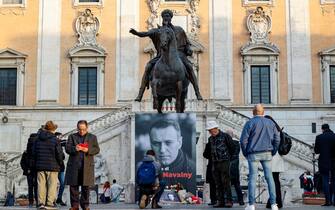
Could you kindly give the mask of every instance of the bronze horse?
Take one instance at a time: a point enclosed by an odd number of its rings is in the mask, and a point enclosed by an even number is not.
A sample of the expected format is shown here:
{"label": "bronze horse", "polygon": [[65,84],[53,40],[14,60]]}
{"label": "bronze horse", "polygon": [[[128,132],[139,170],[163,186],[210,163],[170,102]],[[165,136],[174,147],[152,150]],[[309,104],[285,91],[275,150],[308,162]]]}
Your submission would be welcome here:
{"label": "bronze horse", "polygon": [[160,49],[161,56],[153,68],[152,75],[151,85],[153,98],[153,108],[157,110],[160,113],[162,113],[162,108],[163,102],[167,99],[171,102],[174,97],[176,100],[176,113],[183,113],[185,109],[185,99],[187,96],[189,81],[186,76],[186,70],[184,65],[178,55],[177,42],[173,29],[167,26],[159,27]]}

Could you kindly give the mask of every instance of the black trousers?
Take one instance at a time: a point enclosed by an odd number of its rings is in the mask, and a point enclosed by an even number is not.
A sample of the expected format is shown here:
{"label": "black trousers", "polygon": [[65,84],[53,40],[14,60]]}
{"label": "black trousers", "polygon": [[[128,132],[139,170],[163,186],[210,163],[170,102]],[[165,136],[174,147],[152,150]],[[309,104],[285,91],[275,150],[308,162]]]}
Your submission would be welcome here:
{"label": "black trousers", "polygon": [[35,172],[31,172],[31,173],[27,175],[28,190],[28,194],[29,204],[32,205],[34,204],[34,199],[37,205],[37,173]]}
{"label": "black trousers", "polygon": [[213,162],[213,176],[215,181],[217,198],[219,202],[223,202],[227,201],[231,202],[232,201],[232,197],[230,181],[230,162],[228,161],[217,161]]}
{"label": "black trousers", "polygon": [[89,197],[90,193],[89,190],[89,186],[81,186],[81,191],[80,200],[79,197],[79,185],[75,185],[77,186],[70,186],[70,197],[71,207],[75,208],[79,208],[79,204],[81,208],[84,209],[89,207]]}
{"label": "black trousers", "polygon": [[217,200],[216,195],[216,186],[214,180],[211,180],[209,183],[210,191],[210,195],[211,203],[216,203]]}
{"label": "black trousers", "polygon": [[232,185],[234,186],[238,199],[239,202],[243,202],[243,195],[242,190],[240,184],[240,180],[238,179],[232,179],[231,182]]}
{"label": "black trousers", "polygon": [[[273,178],[275,183],[276,197],[276,202],[278,206],[278,208],[282,208],[283,206],[282,196],[281,191],[280,174],[280,172],[273,172],[272,175],[273,173]],[[266,206],[267,208],[271,208],[271,205],[269,199]]]}
{"label": "black trousers", "polygon": [[[78,185],[71,185],[70,188],[70,197],[71,207],[78,208],[79,208],[79,204],[81,208],[84,209],[89,207],[89,201],[90,193],[89,186],[83,186],[83,168],[81,168],[80,170],[79,168],[78,179]],[[80,200],[79,198],[79,186],[81,186],[81,191]]]}

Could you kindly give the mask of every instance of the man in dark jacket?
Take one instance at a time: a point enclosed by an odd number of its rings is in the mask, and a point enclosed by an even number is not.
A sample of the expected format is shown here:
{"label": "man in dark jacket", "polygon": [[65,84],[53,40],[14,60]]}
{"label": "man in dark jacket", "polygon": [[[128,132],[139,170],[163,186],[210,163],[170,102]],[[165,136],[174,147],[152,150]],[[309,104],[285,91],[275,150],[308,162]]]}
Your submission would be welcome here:
{"label": "man in dark jacket", "polygon": [[[66,153],[69,154],[69,159],[67,163],[65,181],[67,185],[70,185],[70,190],[71,210],[79,210],[79,203],[83,210],[89,210],[89,187],[94,185],[95,181],[94,170],[94,155],[98,154],[100,150],[96,136],[88,132],[88,123],[84,120],[79,120],[77,126],[78,132],[69,136],[67,141],[66,148]],[[79,202],[79,185],[81,188],[81,197]]]}
{"label": "man in dark jacket", "polygon": [[211,203],[210,201],[209,205],[215,205],[217,201],[216,194],[216,187],[214,179],[212,170],[213,164],[212,158],[211,155],[211,147],[210,142],[208,142],[205,147],[205,149],[203,153],[203,157],[209,160],[208,161],[208,162],[206,170],[206,183],[209,183],[210,191],[210,197]]}
{"label": "man in dark jacket", "polygon": [[[43,128],[39,129],[37,133],[33,133],[29,136],[26,148],[26,155],[25,166],[24,175],[27,175],[28,191],[29,207],[32,207],[34,203],[35,198],[36,206],[38,205],[37,192],[37,175],[35,163],[35,158],[33,152],[33,147],[35,142],[38,138],[38,135],[42,129]],[[45,125],[41,126],[44,127],[44,126]]]}
{"label": "man in dark jacket", "polygon": [[[315,142],[315,147],[314,149],[316,154],[320,154],[318,162],[319,170],[320,173],[322,177],[323,186],[323,190],[325,195],[326,201],[327,202],[321,206],[331,206],[332,202],[332,196],[330,192],[330,187],[329,182],[330,178],[332,180],[332,184],[333,188],[335,186],[334,182],[335,178],[334,170],[332,168],[332,161],[334,161],[335,147],[335,135],[332,130],[331,131],[328,124],[323,124],[322,127],[322,131],[323,133],[317,136]],[[334,206],[335,204],[335,199],[334,201]]]}
{"label": "man in dark jacket", "polygon": [[242,190],[240,184],[240,180],[239,163],[240,145],[239,141],[234,139],[233,137],[234,135],[232,130],[228,130],[227,133],[232,137],[234,145],[234,150],[231,156],[230,174],[231,182],[231,183],[234,187],[237,195],[238,201],[241,206],[245,205],[244,201],[243,200],[243,195]]}
{"label": "man in dark jacket", "polygon": [[[209,121],[206,129],[209,131],[210,135],[209,140],[211,147],[211,155],[213,162],[213,174],[216,186],[216,190],[218,202],[212,207],[217,208],[225,207],[230,208],[233,206],[231,190],[230,179],[230,160],[234,150],[234,144],[231,136],[225,133],[218,129],[218,124],[214,121]],[[226,195],[226,200],[224,199]]]}
{"label": "man in dark jacket", "polygon": [[44,129],[40,132],[36,141],[34,145],[34,151],[36,163],[37,176],[38,190],[38,204],[40,209],[51,208],[55,208],[54,203],[56,199],[57,187],[57,181],[58,173],[60,169],[60,162],[65,158],[60,145],[58,142],[54,133],[58,126],[51,121],[48,121],[45,125]]}

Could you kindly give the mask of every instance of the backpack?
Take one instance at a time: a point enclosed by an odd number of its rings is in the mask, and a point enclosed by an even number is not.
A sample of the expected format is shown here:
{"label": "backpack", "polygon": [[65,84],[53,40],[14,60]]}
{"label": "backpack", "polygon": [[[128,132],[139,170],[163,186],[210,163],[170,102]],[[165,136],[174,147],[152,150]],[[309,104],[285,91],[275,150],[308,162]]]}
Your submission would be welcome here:
{"label": "backpack", "polygon": [[284,132],[283,131],[284,128],[280,128],[280,127],[274,119],[270,116],[267,116],[266,114],[265,118],[270,119],[275,125],[278,131],[279,133],[280,131],[280,143],[278,148],[278,152],[280,156],[287,155],[289,153],[292,146],[292,140],[290,136],[286,133]]}
{"label": "backpack", "polygon": [[4,206],[14,206],[15,201],[14,196],[11,192],[7,192],[6,200],[5,201]]}
{"label": "backpack", "polygon": [[137,172],[137,180],[138,184],[143,185],[147,185],[154,184],[156,179],[156,169],[153,163],[154,162],[143,162],[140,166]]}
{"label": "backpack", "polygon": [[292,140],[290,136],[286,133],[282,131],[284,129],[281,129],[280,134],[280,144],[278,149],[278,153],[281,155],[287,155],[289,153],[292,146]]}

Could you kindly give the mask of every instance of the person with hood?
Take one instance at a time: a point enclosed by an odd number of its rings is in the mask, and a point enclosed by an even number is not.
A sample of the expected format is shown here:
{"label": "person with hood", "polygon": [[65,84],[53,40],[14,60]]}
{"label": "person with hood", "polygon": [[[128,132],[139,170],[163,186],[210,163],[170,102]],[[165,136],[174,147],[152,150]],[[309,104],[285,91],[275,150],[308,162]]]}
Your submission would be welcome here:
{"label": "person with hood", "polygon": [[51,209],[55,207],[55,203],[57,190],[57,185],[58,173],[60,170],[60,165],[64,158],[64,154],[62,151],[61,146],[57,140],[55,133],[57,126],[54,122],[48,121],[45,125],[43,130],[41,130],[36,141],[34,145],[34,151],[36,167],[37,174],[38,194],[38,203],[39,209]]}
{"label": "person with hood", "polygon": [[[316,154],[320,154],[318,161],[319,171],[322,177],[323,189],[325,195],[326,201],[322,206],[331,206],[332,202],[331,185],[330,187],[329,181],[330,179],[334,190],[335,188],[335,182],[334,184],[335,177],[332,160],[333,162],[335,158],[334,152],[335,150],[335,135],[332,130],[331,131],[328,124],[323,124],[321,128],[322,130],[322,134],[321,134],[316,137],[314,149]],[[334,206],[335,204],[335,197],[334,199]]]}
{"label": "person with hood", "polygon": [[[162,194],[163,194],[165,187],[165,182],[161,179],[162,175],[161,168],[161,164],[157,161],[155,157],[156,155],[154,151],[155,150],[148,150],[142,161],[138,164],[137,171],[137,181],[140,191],[140,201],[139,205],[141,209],[145,208],[147,205],[149,200],[149,196],[154,194],[154,196],[152,200],[152,207],[153,209],[157,209],[162,208],[158,203]],[[144,170],[146,170],[150,172],[145,175],[143,174]],[[152,174],[150,174],[151,169],[152,170]],[[143,180],[143,178],[145,178],[148,180]],[[149,175],[150,177],[147,176]]]}

